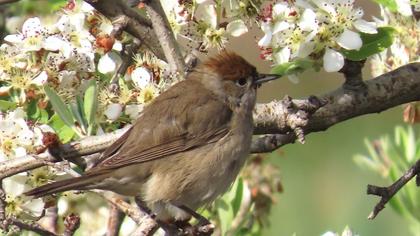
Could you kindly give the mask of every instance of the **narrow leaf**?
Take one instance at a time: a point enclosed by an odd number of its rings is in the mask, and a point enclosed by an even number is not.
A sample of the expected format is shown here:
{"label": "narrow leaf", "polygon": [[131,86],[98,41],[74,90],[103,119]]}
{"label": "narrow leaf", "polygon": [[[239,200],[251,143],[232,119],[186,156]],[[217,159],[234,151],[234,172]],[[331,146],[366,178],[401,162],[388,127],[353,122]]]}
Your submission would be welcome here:
{"label": "narrow leaf", "polygon": [[4,100],[0,100],[0,110],[2,111],[6,111],[11,110],[16,108],[17,104],[17,103],[9,101]]}
{"label": "narrow leaf", "polygon": [[74,118],[76,119],[77,123],[82,129],[84,133],[86,133],[86,129],[87,125],[83,117],[83,115],[78,108],[78,107],[77,103],[73,103],[69,105],[69,107],[72,113]]}
{"label": "narrow leaf", "polygon": [[53,128],[56,132],[59,138],[62,143],[66,143],[70,141],[74,136],[75,134],[74,130],[65,124],[59,116],[58,114],[54,114],[50,119],[48,122],[49,126]]}
{"label": "narrow leaf", "polygon": [[70,111],[67,107],[66,105],[56,93],[50,87],[46,86],[44,86],[44,90],[50,101],[54,110],[60,117],[67,126],[72,127],[74,126],[74,120],[72,115]]}
{"label": "narrow leaf", "polygon": [[312,68],[313,64],[313,61],[305,59],[298,59],[296,60],[278,65],[274,67],[271,71],[271,73],[283,76],[284,75],[294,74],[297,73],[302,72],[307,69]]}
{"label": "narrow leaf", "polygon": [[87,88],[84,95],[84,103],[83,105],[84,111],[89,127],[94,125],[95,121],[95,117],[97,109],[98,104],[97,91],[96,81],[94,80],[90,80]]}

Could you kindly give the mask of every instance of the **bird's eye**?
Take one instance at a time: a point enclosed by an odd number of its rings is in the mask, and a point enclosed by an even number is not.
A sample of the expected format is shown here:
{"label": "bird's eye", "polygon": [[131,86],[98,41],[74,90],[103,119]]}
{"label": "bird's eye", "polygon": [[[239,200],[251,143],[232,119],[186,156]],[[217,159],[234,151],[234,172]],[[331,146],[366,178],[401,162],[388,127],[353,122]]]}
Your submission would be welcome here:
{"label": "bird's eye", "polygon": [[242,87],[243,86],[247,84],[247,79],[245,78],[241,78],[237,80],[236,83],[237,85]]}

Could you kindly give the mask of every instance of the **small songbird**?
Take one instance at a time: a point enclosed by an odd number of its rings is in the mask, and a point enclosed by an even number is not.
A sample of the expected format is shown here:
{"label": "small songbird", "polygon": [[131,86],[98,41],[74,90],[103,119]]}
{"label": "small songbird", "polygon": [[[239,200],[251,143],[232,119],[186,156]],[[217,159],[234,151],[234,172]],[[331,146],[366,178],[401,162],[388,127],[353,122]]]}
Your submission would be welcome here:
{"label": "small songbird", "polygon": [[264,82],[276,79],[278,76],[258,74],[256,68],[235,53],[225,51],[199,65],[182,81],[176,84],[160,95],[149,105],[145,107],[141,115],[131,128],[103,152],[99,162],[81,176],[51,183],[24,193],[30,196],[39,197],[69,190],[82,190],[97,189],[110,190],[123,195],[136,196],[143,200],[160,221],[189,219],[193,211],[202,206],[213,201],[231,186],[249,155],[253,129],[253,109],[256,103],[256,90]]}

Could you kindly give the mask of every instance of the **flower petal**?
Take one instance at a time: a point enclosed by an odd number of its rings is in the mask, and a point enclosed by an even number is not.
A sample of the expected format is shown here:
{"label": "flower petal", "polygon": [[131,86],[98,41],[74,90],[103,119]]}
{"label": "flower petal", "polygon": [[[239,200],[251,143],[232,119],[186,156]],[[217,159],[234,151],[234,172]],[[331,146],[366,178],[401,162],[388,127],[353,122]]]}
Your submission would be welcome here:
{"label": "flower petal", "polygon": [[2,184],[3,182],[3,188],[6,194],[9,196],[14,197],[12,198],[17,197],[27,190],[27,185],[26,187],[24,183],[25,183],[27,179],[26,174],[20,174],[16,175],[3,179]]}
{"label": "flower petal", "polygon": [[313,42],[309,42],[305,43],[301,43],[299,47],[299,48],[296,53],[296,57],[304,58],[308,56],[314,51],[315,47],[315,43]]}
{"label": "flower petal", "polygon": [[216,11],[215,6],[214,4],[199,4],[197,8],[195,14],[195,15],[198,19],[202,20],[208,24],[213,28],[216,29],[217,25],[217,15]]}
{"label": "flower petal", "polygon": [[360,19],[353,22],[354,27],[361,32],[367,33],[370,34],[375,34],[379,31],[377,31],[376,23],[374,22],[369,22],[362,19]]}
{"label": "flower petal", "polygon": [[310,31],[314,30],[318,28],[318,25],[316,21],[316,15],[314,11],[310,9],[306,9],[303,13],[300,21],[298,24],[300,28],[304,31]]}
{"label": "flower petal", "polygon": [[359,34],[352,31],[346,29],[342,34],[338,37],[337,42],[340,46],[346,49],[351,50],[359,50],[363,43],[361,38]]}
{"label": "flower petal", "polygon": [[239,19],[240,20],[235,20],[230,22],[226,27],[226,32],[235,37],[238,37],[248,32],[248,28],[247,27],[243,21]]}
{"label": "flower petal", "polygon": [[400,1],[395,1],[397,4],[397,8],[398,12],[404,16],[410,16],[412,15],[412,11],[410,3],[410,0],[398,0]]}
{"label": "flower petal", "polygon": [[47,37],[43,43],[43,48],[50,51],[57,51],[61,49],[63,44],[65,43],[62,39],[56,36],[49,36],[48,39]]}
{"label": "flower petal", "polygon": [[117,65],[121,63],[121,58],[116,53],[112,52],[109,52],[107,53],[99,59],[98,67],[98,71],[103,74],[111,73],[115,71],[117,67]]}
{"label": "flower petal", "polygon": [[[336,9],[334,8],[330,2],[331,1],[321,0],[313,0],[313,1],[319,8],[323,10],[329,14],[334,17],[337,15]],[[334,1],[331,2],[334,4]]]}
{"label": "flower petal", "polygon": [[136,87],[143,89],[152,81],[152,77],[150,73],[146,68],[142,67],[139,67],[134,70],[133,70],[131,74],[131,78]]}
{"label": "flower petal", "polygon": [[291,28],[291,24],[289,24],[289,23],[285,21],[280,21],[282,22],[276,22],[273,28],[273,30],[272,34],[275,34],[289,28],[290,26]]}
{"label": "flower petal", "polygon": [[272,32],[270,24],[268,23],[263,22],[261,25],[261,27],[262,31],[266,34],[259,40],[258,45],[261,47],[266,47],[270,45],[272,37]]}
{"label": "flower petal", "polygon": [[48,78],[48,73],[47,75],[46,71],[42,71],[39,75],[32,79],[32,84],[36,85],[41,86],[46,83]]}
{"label": "flower petal", "polygon": [[323,62],[324,70],[327,72],[336,72],[340,70],[344,65],[344,57],[338,52],[334,50],[327,48],[323,57]]}
{"label": "flower petal", "polygon": [[112,103],[114,104],[109,104],[106,109],[104,113],[107,118],[112,121],[114,121],[119,118],[122,112],[122,105],[117,103]]}
{"label": "flower petal", "polygon": [[41,216],[42,213],[44,209],[45,204],[42,199],[38,198],[34,198],[36,199],[28,200],[30,199],[24,199],[26,200],[22,207],[26,212],[31,214],[32,216],[37,217]]}
{"label": "flower petal", "polygon": [[41,22],[39,18],[38,17],[34,17],[32,18],[28,18],[24,23],[22,27],[22,33],[23,33],[25,37],[30,37],[39,35],[43,29],[41,25]]}
{"label": "flower petal", "polygon": [[139,117],[140,114],[144,107],[144,105],[142,104],[133,104],[131,105],[126,105],[125,110],[125,114],[126,114],[133,120]]}
{"label": "flower petal", "polygon": [[277,3],[274,5],[272,10],[273,16],[275,16],[285,13],[288,8],[288,4],[283,2],[279,2],[281,3]]}
{"label": "flower petal", "polygon": [[4,41],[14,44],[20,43],[22,42],[24,38],[23,35],[17,34],[11,34],[13,35],[8,35],[4,37]]}
{"label": "flower petal", "polygon": [[278,52],[274,54],[274,59],[275,57],[276,64],[282,64],[288,62],[290,58],[291,52],[290,48],[286,47],[284,47]]}

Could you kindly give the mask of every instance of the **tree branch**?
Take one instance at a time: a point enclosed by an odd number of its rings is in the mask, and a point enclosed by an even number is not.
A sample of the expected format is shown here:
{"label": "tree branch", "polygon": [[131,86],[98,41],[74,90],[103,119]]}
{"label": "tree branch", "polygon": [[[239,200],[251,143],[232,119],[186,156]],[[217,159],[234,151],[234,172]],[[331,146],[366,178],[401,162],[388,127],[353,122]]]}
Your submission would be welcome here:
{"label": "tree branch", "polygon": [[128,203],[123,200],[119,197],[117,197],[115,193],[99,190],[95,190],[93,191],[99,194],[115,206],[126,215],[130,217],[136,223],[138,227],[137,227],[135,235],[139,235],[146,236],[152,235],[158,229],[158,225],[156,221],[150,216],[145,212],[141,211],[137,208],[132,206]]}
{"label": "tree branch", "polygon": [[180,50],[179,45],[176,41],[171,28],[160,1],[155,1],[145,1],[145,7],[148,14],[151,19],[153,28],[156,34],[159,35],[158,39],[163,50],[165,56],[169,65],[170,71],[172,74],[179,73],[183,77],[185,73],[185,64]]}
{"label": "tree branch", "polygon": [[119,234],[120,228],[123,222],[125,216],[123,212],[122,211],[118,209],[118,207],[113,204],[110,207],[110,211],[106,236],[118,236]]}
{"label": "tree branch", "polygon": [[27,223],[23,221],[16,218],[8,218],[7,220],[9,225],[10,224],[15,225],[21,229],[31,231],[39,234],[45,236],[57,236],[57,234],[51,232],[47,230],[46,230],[36,223],[35,222],[31,222]]}
{"label": "tree branch", "polygon": [[405,172],[403,176],[402,176],[396,181],[391,185],[387,187],[380,187],[372,185],[367,185],[367,194],[379,196],[382,198],[375,206],[372,212],[369,214],[368,219],[374,219],[378,214],[381,211],[385,208],[385,204],[406,184],[414,177],[416,176],[418,177],[420,173],[420,160],[418,160],[412,167]]}
{"label": "tree branch", "polygon": [[132,35],[140,40],[142,44],[146,45],[157,57],[161,59],[165,59],[165,55],[163,52],[158,39],[152,28],[152,22],[148,19],[142,16],[137,12],[129,7],[123,0],[84,0],[88,3],[93,6],[96,10],[113,21],[116,19],[120,19],[123,17],[128,20],[126,23],[125,31]]}
{"label": "tree branch", "polygon": [[12,3],[20,1],[21,0],[0,0],[0,5]]}
{"label": "tree branch", "polygon": [[[360,90],[351,90],[340,88],[325,94],[319,97],[325,104],[312,115],[303,129],[306,135],[312,132],[324,131],[333,125],[358,116],[374,113],[378,113],[393,107],[413,101],[420,101],[420,63],[416,62],[401,67],[395,70],[377,77],[377,78],[365,81],[366,89]],[[267,104],[258,104],[256,108],[256,115],[254,116],[255,128],[255,134],[287,134],[292,131],[284,120],[288,115],[281,103],[276,102],[272,102]],[[297,99],[292,102],[302,102]]]}

